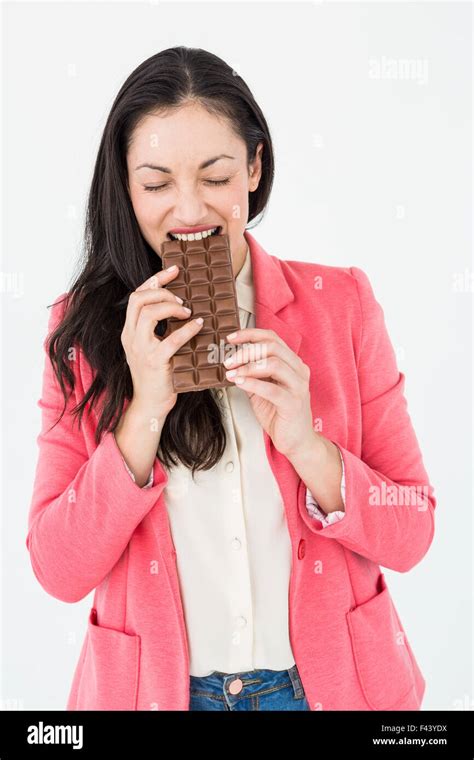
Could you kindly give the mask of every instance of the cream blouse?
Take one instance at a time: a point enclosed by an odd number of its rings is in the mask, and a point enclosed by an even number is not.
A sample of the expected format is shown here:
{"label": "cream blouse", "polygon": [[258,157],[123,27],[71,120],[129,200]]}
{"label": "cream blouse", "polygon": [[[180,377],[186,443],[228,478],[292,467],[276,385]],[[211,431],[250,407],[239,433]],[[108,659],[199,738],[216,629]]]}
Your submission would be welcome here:
{"label": "cream blouse", "polygon": [[[292,562],[290,538],[281,494],[266,455],[262,430],[254,414],[246,392],[237,386],[217,389],[217,395],[222,403],[227,442],[223,456],[213,468],[196,472],[194,482],[188,468],[181,464],[165,469],[169,478],[164,494],[174,544],[189,646],[191,675],[204,676],[215,671],[233,673],[262,668],[276,670],[288,669],[295,664],[289,637],[288,612],[289,582]],[[250,253],[248,247],[244,264],[235,280],[241,329],[255,326],[254,295]],[[344,510],[324,514],[307,488],[306,501],[309,514],[321,520],[325,526],[344,518]],[[341,495],[344,504],[345,488],[343,468]],[[153,486],[153,469],[148,481],[144,488]],[[133,480],[133,474],[124,459],[124,463]]]}

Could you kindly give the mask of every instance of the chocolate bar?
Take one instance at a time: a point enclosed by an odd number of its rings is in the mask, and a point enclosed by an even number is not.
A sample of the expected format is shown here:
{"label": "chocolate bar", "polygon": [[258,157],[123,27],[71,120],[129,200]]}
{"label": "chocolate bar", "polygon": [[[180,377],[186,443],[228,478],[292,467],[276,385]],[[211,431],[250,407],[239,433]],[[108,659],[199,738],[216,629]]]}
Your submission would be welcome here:
{"label": "chocolate bar", "polygon": [[202,317],[204,321],[198,333],[176,351],[171,359],[174,393],[194,391],[235,385],[225,377],[226,368],[221,363],[231,354],[226,341],[226,335],[240,328],[237,296],[233,274],[229,238],[227,234],[217,234],[193,241],[177,240],[166,241],[161,245],[163,270],[175,264],[179,267],[179,273],[166,287],[176,295],[183,299],[183,304],[192,310],[189,320],[173,317],[167,318],[167,327],[163,337],[167,336],[191,320]]}

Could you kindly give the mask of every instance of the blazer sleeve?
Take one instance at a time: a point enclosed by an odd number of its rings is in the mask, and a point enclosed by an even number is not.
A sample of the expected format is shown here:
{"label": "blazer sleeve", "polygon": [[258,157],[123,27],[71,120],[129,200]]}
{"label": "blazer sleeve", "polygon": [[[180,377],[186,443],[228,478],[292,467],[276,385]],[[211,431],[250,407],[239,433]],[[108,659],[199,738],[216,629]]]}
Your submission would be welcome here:
{"label": "blazer sleeve", "polygon": [[[71,410],[75,404],[75,393],[71,394],[61,420],[54,426],[64,406],[64,399],[47,351],[48,336],[60,321],[64,308],[56,299],[52,307],[48,325],[48,334],[43,344],[45,355],[41,397],[37,403],[41,410],[41,430],[36,440],[39,448],[31,502],[29,510],[26,543],[34,573],[40,584],[50,595],[66,602],[76,602],[82,599],[100,583],[122,555],[135,529],[160,496],[168,480],[166,472],[156,459],[155,485],[147,489],[140,488],[130,477],[123,465],[123,458],[112,431],[107,431],[91,455],[87,451],[83,431],[85,412],[80,430]],[[74,365],[75,382],[78,382],[77,360]]]}
{"label": "blazer sleeve", "polygon": [[405,375],[398,370],[394,351],[386,328],[383,310],[375,298],[368,276],[360,269],[352,266],[351,273],[356,280],[362,320],[361,337],[357,360],[362,418],[362,445],[360,458],[333,439],[343,458],[345,477],[345,517],[327,527],[318,519],[303,512],[303,518],[308,527],[327,540],[337,540],[344,546],[382,566],[401,572],[409,571],[423,558],[431,544],[434,533],[434,511],[437,503],[423,461],[404,395]]}

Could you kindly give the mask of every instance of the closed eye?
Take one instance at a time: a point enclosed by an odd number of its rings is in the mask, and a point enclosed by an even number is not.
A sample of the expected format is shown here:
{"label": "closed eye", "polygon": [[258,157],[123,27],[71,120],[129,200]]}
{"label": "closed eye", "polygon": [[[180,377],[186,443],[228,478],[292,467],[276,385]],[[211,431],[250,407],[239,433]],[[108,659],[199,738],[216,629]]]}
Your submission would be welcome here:
{"label": "closed eye", "polygon": [[[205,180],[206,183],[214,186],[225,185],[230,181],[230,177],[220,180]],[[158,186],[144,186],[145,191],[149,191],[154,192],[159,191],[167,187],[169,183],[165,183]]]}

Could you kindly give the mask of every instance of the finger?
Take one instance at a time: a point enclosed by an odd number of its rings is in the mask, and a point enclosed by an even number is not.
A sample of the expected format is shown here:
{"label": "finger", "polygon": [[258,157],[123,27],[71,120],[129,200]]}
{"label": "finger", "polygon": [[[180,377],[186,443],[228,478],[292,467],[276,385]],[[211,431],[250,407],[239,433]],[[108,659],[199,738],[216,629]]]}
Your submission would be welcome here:
{"label": "finger", "polygon": [[245,341],[250,344],[259,344],[266,345],[266,355],[275,354],[281,356],[289,365],[294,367],[295,371],[298,372],[304,376],[303,363],[299,356],[292,351],[276,332],[272,330],[254,327],[256,328],[244,328],[235,332],[235,337],[230,339],[226,336],[229,342],[237,346],[243,341]]}
{"label": "finger", "polygon": [[132,332],[136,331],[141,310],[144,306],[166,302],[176,304],[183,302],[170,291],[162,286],[154,289],[150,288],[141,290],[137,289],[130,294],[126,312],[126,318],[124,327],[126,331],[129,328]]}
{"label": "finger", "polygon": [[[273,340],[273,331],[264,331],[260,330],[259,333],[271,333],[271,337],[264,341],[254,342],[250,341],[241,347],[237,347],[235,353],[230,356],[224,363],[225,368],[232,368],[250,361],[255,361],[272,356],[276,356],[284,361],[304,380],[306,376],[306,372],[301,358],[290,349],[281,339]],[[250,340],[254,336],[249,336]]]}
{"label": "finger", "polygon": [[287,390],[276,384],[248,376],[244,378],[244,382],[237,386],[250,393],[253,393],[260,397],[265,399],[274,404],[276,407],[283,408],[291,402],[291,398]]}
{"label": "finger", "polygon": [[185,309],[185,307],[173,301],[161,301],[163,302],[146,304],[141,307],[135,332],[135,339],[138,345],[144,347],[156,340],[155,330],[157,322],[172,317],[183,319],[189,319],[191,315],[190,311]]}
{"label": "finger", "polygon": [[161,270],[150,277],[135,290],[139,291],[150,288],[156,289],[167,284],[175,278],[179,271],[179,268],[175,265],[165,270]]}
{"label": "finger", "polygon": [[179,348],[189,341],[193,336],[197,334],[202,327],[203,321],[199,323],[198,320],[202,320],[202,318],[195,319],[191,319],[181,327],[175,330],[160,342],[160,349],[164,358],[169,361]]}
{"label": "finger", "polygon": [[284,361],[277,357],[274,356],[270,357],[266,357],[257,361],[253,361],[241,366],[234,371],[235,375],[230,375],[228,370],[225,377],[235,383],[237,378],[252,376],[252,377],[263,378],[267,377],[277,382],[289,392],[296,395],[302,388],[302,378]]}
{"label": "finger", "polygon": [[279,335],[273,330],[255,327],[253,328],[242,328],[229,335],[236,336],[231,338],[227,334],[226,338],[233,344],[239,343],[243,341],[253,342],[262,342],[275,341],[281,343],[282,345],[286,345]]}

